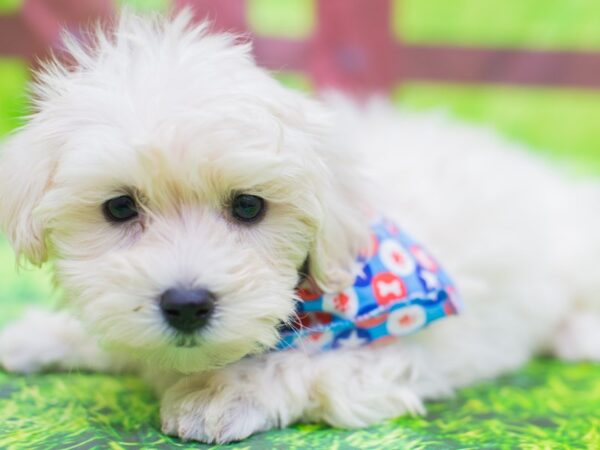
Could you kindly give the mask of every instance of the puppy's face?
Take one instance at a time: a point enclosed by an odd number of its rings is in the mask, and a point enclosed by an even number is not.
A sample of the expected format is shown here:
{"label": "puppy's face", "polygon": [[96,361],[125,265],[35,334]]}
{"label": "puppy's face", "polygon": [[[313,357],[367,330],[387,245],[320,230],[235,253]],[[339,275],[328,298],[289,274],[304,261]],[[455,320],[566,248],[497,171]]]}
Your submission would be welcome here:
{"label": "puppy's face", "polygon": [[54,257],[58,282],[64,287],[69,304],[105,345],[140,356],[153,364],[188,372],[222,365],[276,344],[278,325],[293,316],[295,287],[303,264],[309,260],[312,277],[326,289],[346,281],[364,230],[359,196],[346,185],[346,173],[332,170],[337,160],[333,150],[324,151],[323,119],[318,106],[280,87],[250,61],[245,48],[233,46],[229,37],[204,35],[199,29],[186,30],[185,17],[167,24],[151,24],[131,18],[123,20],[115,37],[101,42],[93,53],[71,48],[79,65],[76,70],[50,69],[38,84],[38,110],[30,124],[10,141],[0,163],[0,220],[18,252],[36,263]]}
{"label": "puppy's face", "polygon": [[79,146],[86,145],[85,151],[74,151],[64,154],[53,178],[55,186],[39,205],[38,212],[51,227],[58,277],[84,318],[110,344],[147,353],[146,357],[186,370],[230,361],[275,342],[277,325],[292,313],[294,287],[298,279],[298,270],[308,255],[316,226],[308,211],[317,207],[304,185],[304,176],[285,150],[274,148],[279,131],[275,123],[268,126],[250,118],[268,117],[267,111],[258,109],[245,120],[233,110],[220,117],[215,111],[213,118],[190,117],[190,130],[184,123],[162,124],[173,132],[157,130],[157,135],[144,142],[120,140],[116,132],[106,147],[110,129],[103,130],[101,140],[84,144],[85,136],[95,132],[83,130]]}

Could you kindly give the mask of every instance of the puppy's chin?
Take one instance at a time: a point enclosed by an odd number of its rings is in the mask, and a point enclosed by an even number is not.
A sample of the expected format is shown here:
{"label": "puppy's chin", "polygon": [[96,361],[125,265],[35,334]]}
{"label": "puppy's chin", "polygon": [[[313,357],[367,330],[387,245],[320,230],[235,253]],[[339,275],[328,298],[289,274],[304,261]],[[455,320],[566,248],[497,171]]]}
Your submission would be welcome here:
{"label": "puppy's chin", "polygon": [[223,344],[216,344],[206,342],[191,346],[180,346],[174,345],[153,349],[131,349],[131,354],[143,364],[151,367],[169,370],[174,370],[186,374],[216,369],[238,361],[247,355],[259,351],[257,346],[250,346],[246,343],[239,342]]}
{"label": "puppy's chin", "polygon": [[210,341],[201,337],[193,337],[178,338],[153,346],[135,347],[125,343],[100,339],[102,348],[112,353],[118,354],[142,366],[147,366],[163,370],[172,370],[187,374],[216,369],[233,363],[249,355],[262,353],[277,343],[277,334],[274,330],[272,339],[267,342],[261,343],[248,340],[241,340],[225,342]]}

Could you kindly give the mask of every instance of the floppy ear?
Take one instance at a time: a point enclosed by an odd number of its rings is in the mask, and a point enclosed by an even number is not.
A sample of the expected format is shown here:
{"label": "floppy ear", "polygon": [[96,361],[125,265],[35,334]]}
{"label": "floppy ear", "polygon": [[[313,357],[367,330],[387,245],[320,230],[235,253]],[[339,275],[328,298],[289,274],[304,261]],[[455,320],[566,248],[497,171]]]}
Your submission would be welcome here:
{"label": "floppy ear", "polygon": [[310,188],[318,205],[315,209],[319,212],[314,217],[315,234],[308,257],[308,274],[324,292],[337,292],[346,288],[352,284],[356,276],[357,256],[366,247],[369,240],[369,208],[370,188],[366,177],[363,173],[364,161],[360,160],[360,155],[352,152],[356,146],[344,141],[343,133],[339,133],[334,124],[333,112],[328,110],[325,104],[310,101],[304,104],[304,112],[310,134],[314,137],[313,143],[314,151],[310,156],[312,162],[307,162],[314,176]]}
{"label": "floppy ear", "polygon": [[[360,192],[363,184],[357,168],[346,158],[345,163],[340,161],[336,164],[329,159],[327,169],[321,174],[325,178],[324,182],[316,192],[316,196],[321,214],[317,221],[316,230],[308,259],[309,274],[323,292],[339,292],[352,284],[357,274],[357,255],[367,246],[369,235],[368,216],[365,192]],[[333,163],[334,167],[329,166]]]}
{"label": "floppy ear", "polygon": [[41,265],[47,258],[47,251],[45,241],[43,224],[36,218],[35,211],[51,184],[52,175],[56,165],[52,150],[39,138],[30,138],[31,130],[24,129],[0,146],[0,228],[7,236],[15,251],[19,260],[26,259],[37,265]]}
{"label": "floppy ear", "polygon": [[356,215],[356,211],[349,211],[345,208],[341,208],[333,202],[326,200],[324,204],[324,217],[318,228],[313,244],[309,253],[308,262],[309,274],[323,292],[339,292],[352,284],[356,276],[357,257],[366,244],[368,236],[368,224],[364,217]]}

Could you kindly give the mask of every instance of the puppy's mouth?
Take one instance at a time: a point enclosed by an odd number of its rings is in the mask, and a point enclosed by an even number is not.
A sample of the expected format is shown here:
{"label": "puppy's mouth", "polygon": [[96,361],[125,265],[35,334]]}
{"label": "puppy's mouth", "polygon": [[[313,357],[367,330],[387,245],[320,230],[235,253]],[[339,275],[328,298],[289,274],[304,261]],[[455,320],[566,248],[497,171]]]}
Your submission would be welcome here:
{"label": "puppy's mouth", "polygon": [[174,345],[179,348],[194,348],[199,345],[198,341],[197,336],[188,334],[178,334],[174,340]]}

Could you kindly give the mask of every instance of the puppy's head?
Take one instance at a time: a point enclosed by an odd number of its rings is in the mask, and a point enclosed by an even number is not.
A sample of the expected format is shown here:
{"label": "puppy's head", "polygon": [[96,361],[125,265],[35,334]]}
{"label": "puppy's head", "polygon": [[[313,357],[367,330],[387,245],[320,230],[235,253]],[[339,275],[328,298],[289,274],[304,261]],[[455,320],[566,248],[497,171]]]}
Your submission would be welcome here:
{"label": "puppy's head", "polygon": [[35,111],[29,123],[7,142],[0,158],[0,223],[19,256],[39,265],[51,257],[70,306],[105,344],[142,356],[152,363],[188,372],[226,364],[276,344],[278,324],[292,318],[299,272],[308,260],[309,273],[323,290],[334,290],[350,281],[352,264],[365,235],[364,207],[352,157],[332,143],[328,129],[329,118],[320,105],[280,86],[253,63],[248,45],[236,45],[232,36],[207,34],[203,25],[192,27],[185,12],[172,20],[140,19],[126,14],[112,33],[97,33],[94,44],[88,48],[66,41],[75,65],[50,64],[35,86]]}

